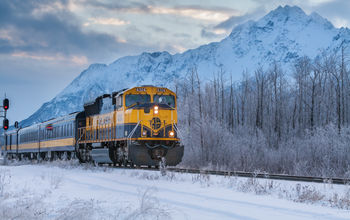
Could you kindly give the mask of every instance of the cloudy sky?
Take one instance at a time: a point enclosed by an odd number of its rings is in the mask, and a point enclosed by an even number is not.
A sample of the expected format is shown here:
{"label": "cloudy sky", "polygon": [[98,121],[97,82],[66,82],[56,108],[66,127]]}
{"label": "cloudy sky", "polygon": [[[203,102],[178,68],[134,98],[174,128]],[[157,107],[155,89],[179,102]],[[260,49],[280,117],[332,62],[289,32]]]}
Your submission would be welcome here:
{"label": "cloudy sky", "polygon": [[142,52],[167,51],[174,54],[211,42],[220,40],[229,34],[236,25],[251,19],[256,20],[280,5],[296,5],[300,7],[307,13],[315,11],[332,22],[337,27],[345,26],[349,27],[350,21],[350,1],[345,0],[234,0],[98,0],[0,0],[0,95],[1,99],[5,94],[10,98],[11,106],[8,116],[12,123],[16,120],[24,119],[33,113],[45,102],[50,100],[61,91],[82,71],[92,63],[110,63],[123,56],[130,55],[136,55]]}

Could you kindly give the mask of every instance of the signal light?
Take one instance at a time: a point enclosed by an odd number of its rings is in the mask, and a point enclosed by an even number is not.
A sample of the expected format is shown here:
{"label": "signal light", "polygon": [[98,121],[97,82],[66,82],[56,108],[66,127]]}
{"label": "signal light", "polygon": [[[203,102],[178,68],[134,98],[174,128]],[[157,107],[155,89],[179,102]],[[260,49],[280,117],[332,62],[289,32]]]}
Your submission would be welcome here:
{"label": "signal light", "polygon": [[3,101],[3,106],[4,110],[8,110],[9,106],[9,101],[6,97]]}
{"label": "signal light", "polygon": [[3,122],[3,128],[4,130],[8,130],[9,127],[9,123],[8,119],[4,119]]}

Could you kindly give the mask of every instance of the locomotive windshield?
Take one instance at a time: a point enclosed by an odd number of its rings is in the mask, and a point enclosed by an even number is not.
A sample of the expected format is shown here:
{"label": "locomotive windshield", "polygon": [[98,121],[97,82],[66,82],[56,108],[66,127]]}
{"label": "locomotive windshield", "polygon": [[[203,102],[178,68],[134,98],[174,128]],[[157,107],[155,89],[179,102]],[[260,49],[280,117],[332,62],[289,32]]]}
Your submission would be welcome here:
{"label": "locomotive windshield", "polygon": [[136,103],[149,103],[151,101],[150,96],[150,95],[133,94],[130,94],[125,96],[125,103],[126,107],[128,107]]}
{"label": "locomotive windshield", "polygon": [[154,103],[165,104],[166,104],[171,107],[174,108],[175,108],[175,99],[173,95],[154,95]]}

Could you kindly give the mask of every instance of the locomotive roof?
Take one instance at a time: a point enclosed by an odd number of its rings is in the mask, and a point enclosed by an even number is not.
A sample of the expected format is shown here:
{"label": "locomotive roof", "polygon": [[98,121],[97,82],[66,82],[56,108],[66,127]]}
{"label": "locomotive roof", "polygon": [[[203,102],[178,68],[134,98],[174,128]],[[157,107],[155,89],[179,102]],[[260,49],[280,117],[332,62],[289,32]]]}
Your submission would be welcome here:
{"label": "locomotive roof", "polygon": [[141,86],[137,86],[127,89],[121,93],[125,93],[136,88],[140,88],[147,87],[155,88],[164,89],[169,92],[174,93],[174,92],[169,89],[165,87],[159,86],[147,85],[143,85]]}
{"label": "locomotive roof", "polygon": [[96,98],[85,103],[84,102],[84,107],[86,106],[93,105],[95,104],[97,100],[105,98],[112,98],[121,93],[127,90],[128,89],[123,89],[116,92],[111,93],[113,94],[104,94],[100,96],[99,96]]}
{"label": "locomotive roof", "polygon": [[164,87],[159,87],[151,85],[144,85],[140,86],[135,86],[131,88],[125,88],[115,92],[110,93],[112,94],[107,94],[101,95],[96,98],[93,100],[89,101],[85,103],[84,102],[84,107],[86,106],[93,105],[95,104],[97,100],[105,98],[110,97],[114,98],[115,97],[118,95],[123,94],[135,88],[149,87],[160,88],[164,88],[172,92],[172,91]]}

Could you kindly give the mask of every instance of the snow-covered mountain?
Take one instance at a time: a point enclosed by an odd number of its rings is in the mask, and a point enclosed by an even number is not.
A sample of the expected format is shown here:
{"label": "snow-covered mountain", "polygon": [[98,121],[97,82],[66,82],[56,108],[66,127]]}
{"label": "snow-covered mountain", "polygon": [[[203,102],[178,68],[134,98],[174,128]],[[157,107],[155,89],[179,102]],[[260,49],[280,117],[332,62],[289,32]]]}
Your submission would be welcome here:
{"label": "snow-covered mountain", "polygon": [[24,126],[83,109],[83,103],[105,93],[110,93],[120,89],[137,85],[149,84],[167,86],[171,87],[175,80],[185,76],[193,66],[197,68],[200,78],[204,81],[208,80],[221,69],[228,73],[233,75],[234,79],[239,79],[243,70],[253,71],[259,66],[267,67],[273,61],[279,62],[282,66],[287,67],[297,58],[306,55],[313,58],[325,50],[329,51],[337,49],[342,42],[350,43],[350,30],[346,28],[336,28],[327,20],[316,13],[308,15],[298,7],[280,6],[257,21],[249,21],[234,28],[230,35],[219,42],[210,43],[180,54],[171,55],[167,52],[144,53],[140,55],[123,57],[108,65],[102,64],[92,64],[75,79],[60,93],[52,100],[43,104],[41,108],[21,123]]}

